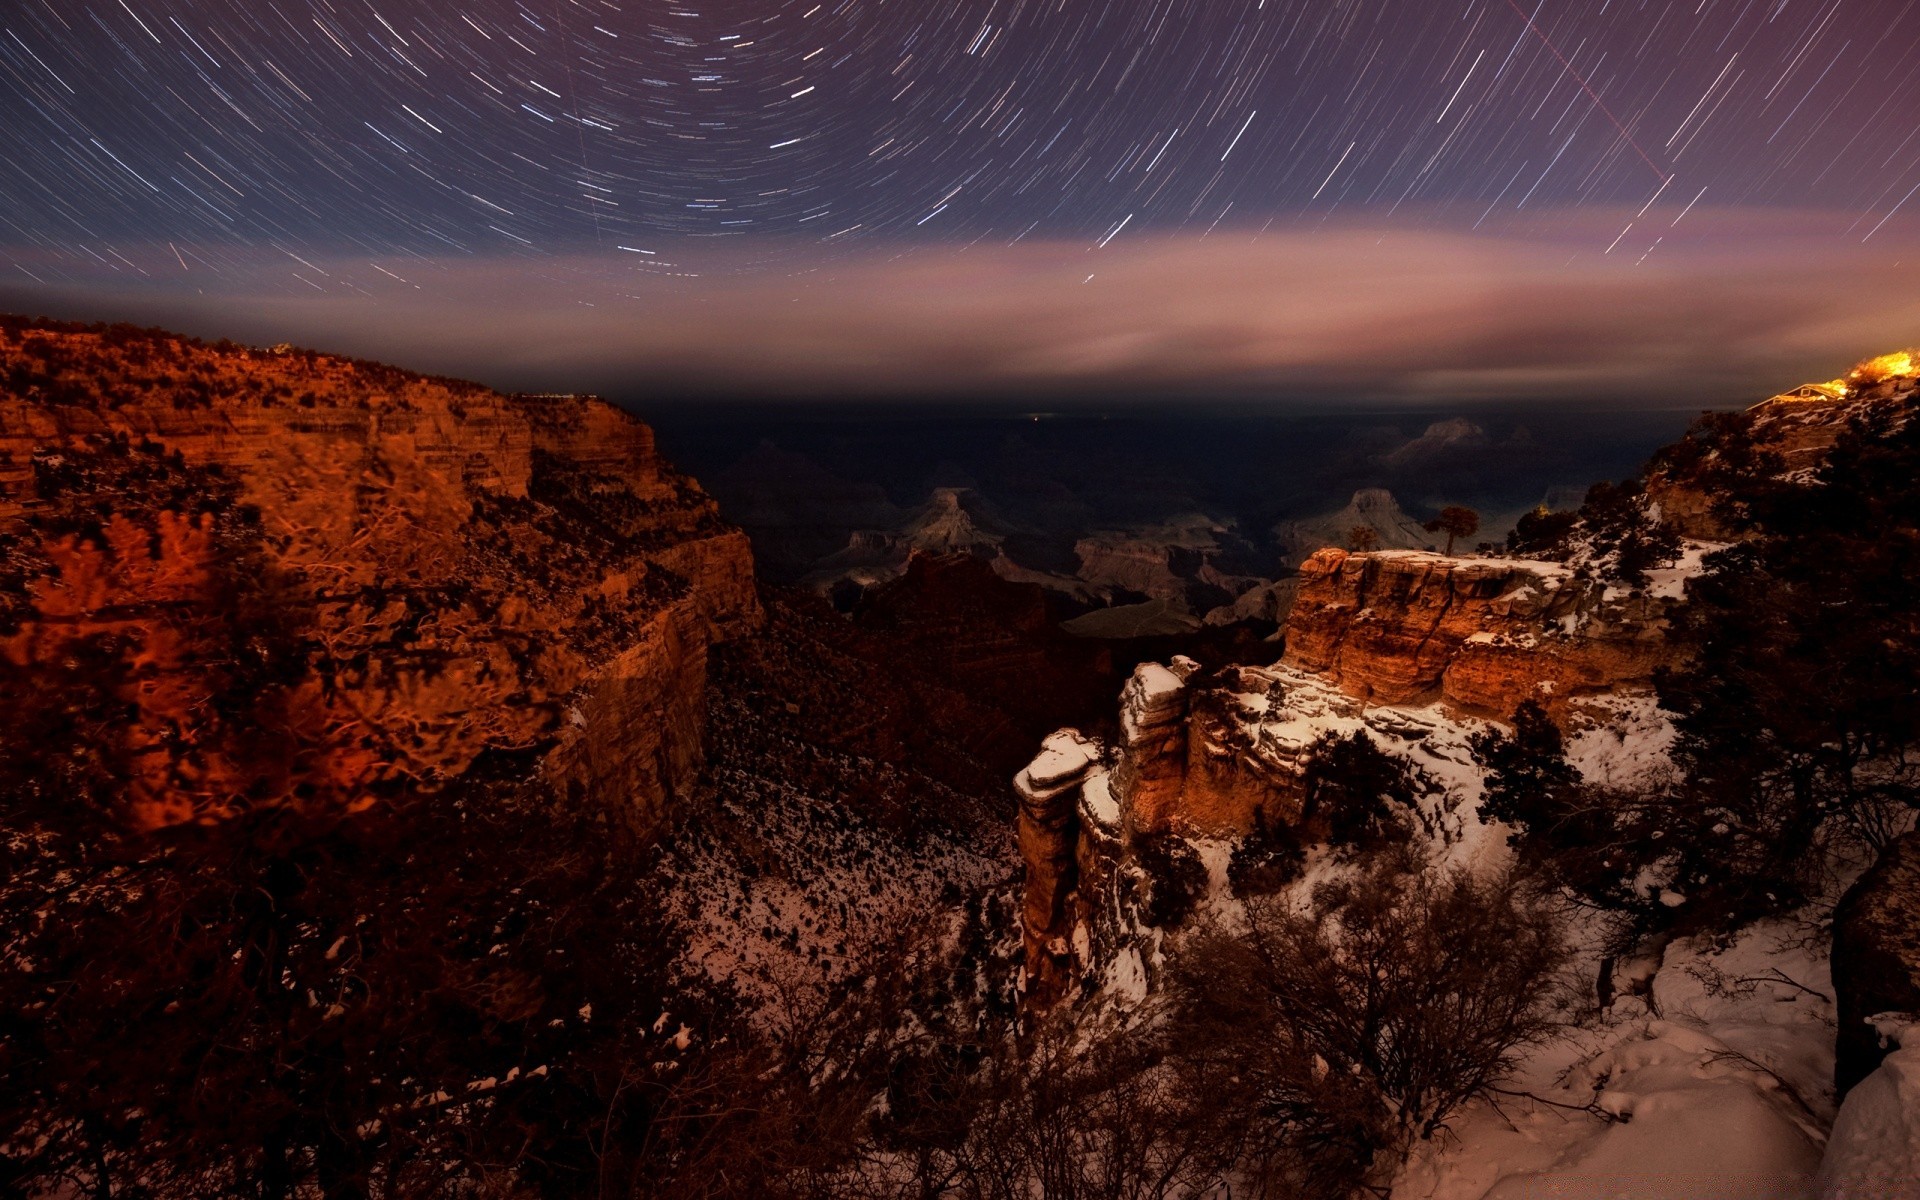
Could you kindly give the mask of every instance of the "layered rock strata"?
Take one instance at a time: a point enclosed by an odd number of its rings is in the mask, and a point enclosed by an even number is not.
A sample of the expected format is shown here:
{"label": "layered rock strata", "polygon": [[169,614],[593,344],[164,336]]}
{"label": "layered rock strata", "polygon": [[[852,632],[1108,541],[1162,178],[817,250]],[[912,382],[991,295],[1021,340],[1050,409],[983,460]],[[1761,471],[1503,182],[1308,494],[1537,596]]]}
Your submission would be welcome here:
{"label": "layered rock strata", "polygon": [[[88,330],[15,322],[0,332],[0,535],[40,545],[49,565],[23,583],[29,620],[0,643],[9,664],[27,669],[92,631],[154,639],[166,631],[128,623],[141,578],[213,561],[214,513],[171,512],[161,480],[191,477],[232,495],[232,529],[249,528],[282,617],[299,638],[334,744],[384,748],[348,771],[334,754],[329,787],[372,795],[395,786],[442,787],[486,755],[532,756],[557,785],[585,789],[651,830],[698,774],[708,643],[754,629],[761,619],[748,544],[697,486],[658,457],[651,429],[608,403],[580,396],[506,396],[469,384],[300,351],[266,352],[128,329]],[[185,758],[135,799],[141,824],[218,818],[246,805],[282,801],[253,784],[244,798],[187,786]],[[186,738],[174,717],[170,726],[140,733],[163,746]],[[84,595],[77,587],[81,565],[108,581]],[[311,781],[287,781],[286,796],[312,794]]]}
{"label": "layered rock strata", "polygon": [[[1440,709],[1369,707],[1319,676],[1280,665],[1269,668],[1239,666],[1206,673],[1188,659],[1139,666],[1122,692],[1119,736],[1111,744],[1068,729],[1052,734],[1033,763],[1015,778],[1026,885],[1023,916],[1029,1001],[1043,1008],[1069,994],[1088,974],[1106,969],[1140,936],[1140,902],[1152,887],[1130,851],[1138,839],[1163,834],[1214,840],[1246,834],[1261,820],[1282,826],[1300,823],[1304,774],[1320,737],[1360,732],[1417,767],[1440,787],[1478,786],[1467,741],[1477,722],[1452,720]],[[1135,954],[1141,970],[1150,970],[1151,954]]]}
{"label": "layered rock strata", "polygon": [[1674,600],[1659,588],[1634,591],[1583,577],[1556,563],[1529,560],[1458,558],[1413,551],[1359,553],[1324,548],[1302,565],[1300,587],[1286,626],[1286,664],[1323,675],[1367,703],[1394,705],[1442,702],[1464,713],[1505,718],[1523,701],[1537,701],[1557,713],[1579,697],[1647,684],[1670,653],[1665,637],[1667,613]]}
{"label": "layered rock strata", "polygon": [[1078,919],[1072,901],[1080,894],[1082,829],[1087,822],[1080,812],[1086,783],[1100,765],[1105,749],[1070,729],[1049,735],[1035,760],[1016,776],[1014,787],[1019,800],[1018,843],[1027,871],[1021,911],[1028,993],[1044,1004],[1057,1000],[1070,987],[1074,957],[1069,939]]}

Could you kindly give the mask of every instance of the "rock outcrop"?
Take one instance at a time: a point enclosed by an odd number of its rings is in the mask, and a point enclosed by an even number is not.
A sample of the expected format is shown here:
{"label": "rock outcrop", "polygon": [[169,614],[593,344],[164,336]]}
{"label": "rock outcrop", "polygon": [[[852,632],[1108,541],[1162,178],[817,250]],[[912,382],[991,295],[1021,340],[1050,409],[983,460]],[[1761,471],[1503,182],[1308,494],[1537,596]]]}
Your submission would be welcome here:
{"label": "rock outcrop", "polygon": [[1523,701],[1534,700],[1557,712],[1579,697],[1647,683],[1670,654],[1664,635],[1670,598],[1659,587],[1637,593],[1582,577],[1555,563],[1526,560],[1459,558],[1409,551],[1357,553],[1327,548],[1306,561],[1286,629],[1286,664],[1323,675],[1363,702],[1392,705],[1443,702],[1464,713],[1505,718]]}
{"label": "rock outcrop", "polygon": [[1817,469],[1852,421],[1873,411],[1897,407],[1910,410],[1920,396],[1920,356],[1909,350],[1863,361],[1842,379],[1802,385],[1736,414],[1727,414],[1695,427],[1684,439],[1659,453],[1646,476],[1646,495],[1658,506],[1662,520],[1688,538],[1709,541],[1731,541],[1740,535],[1738,514],[1744,489],[1768,477],[1786,477]]}
{"label": "rock outcrop", "polygon": [[1015,777],[1015,790],[1019,800],[1018,831],[1019,849],[1027,871],[1021,911],[1028,995],[1043,1006],[1059,999],[1071,985],[1074,960],[1070,937],[1081,916],[1072,904],[1079,892],[1083,818],[1080,811],[1086,783],[1102,759],[1102,747],[1073,731],[1065,729],[1049,736],[1035,760]]}
{"label": "rock outcrop", "polygon": [[1910,1021],[1920,1017],[1920,831],[1894,841],[1874,868],[1859,880],[1836,909],[1833,922],[1832,971],[1837,1009],[1835,1084],[1842,1095],[1874,1071],[1888,1052],[1870,1019],[1883,1014],[1905,1014]]}
{"label": "rock outcrop", "polygon": [[[146,698],[210,687],[214,667],[189,654],[169,666],[167,687],[129,677],[136,741],[173,748],[134,801],[136,824],[205,820],[330,792],[344,805],[366,803],[394,789],[443,787],[488,755],[541,764],[554,784],[584,789],[651,830],[698,774],[708,643],[754,629],[761,619],[748,544],[696,485],[661,460],[648,427],[603,401],[575,396],[506,396],[472,385],[302,351],[266,352],[145,331],[91,330],[15,322],[0,330],[0,538],[30,547],[15,584],[24,618],[12,632],[0,624],[0,656],[15,669],[65,661],[87,638],[132,638],[135,673],[156,671],[153,658],[213,601],[183,584],[171,609],[129,609],[154,598],[151,578],[230,578],[267,594],[290,643],[291,690],[329,740],[268,788],[254,773],[228,787],[205,784],[210,733]],[[250,576],[232,575],[243,549]]]}
{"label": "rock outcrop", "polygon": [[[1285,658],[1271,667],[1227,666],[1205,671],[1189,659],[1140,665],[1121,692],[1118,736],[1104,745],[1063,730],[1020,777],[1022,847],[1028,882],[1025,928],[1030,999],[1044,1006],[1071,992],[1074,983],[1122,956],[1137,918],[1128,898],[1149,889],[1129,849],[1140,836],[1237,837],[1264,824],[1301,827],[1307,774],[1322,737],[1360,734],[1410,763],[1441,797],[1476,793],[1479,776],[1467,741],[1484,718],[1505,719],[1524,701],[1537,700],[1568,727],[1624,729],[1650,701],[1653,671],[1669,660],[1665,618],[1687,566],[1673,568],[1638,593],[1584,578],[1560,564],[1523,560],[1455,558],[1413,550],[1357,554],[1327,548],[1306,563],[1287,626]],[[1441,798],[1427,820],[1451,821],[1454,801]]]}
{"label": "rock outcrop", "polygon": [[[1191,838],[1226,838],[1248,833],[1259,819],[1280,826],[1300,823],[1305,773],[1319,737],[1360,731],[1437,779],[1457,784],[1478,776],[1465,742],[1474,725],[1450,720],[1437,711],[1368,707],[1317,676],[1280,665],[1269,668],[1232,666],[1209,671],[1178,657],[1169,664],[1140,664],[1122,691],[1119,736],[1110,742],[1062,729],[1047,739],[1038,758],[1016,777],[1021,850],[1027,873],[1023,916],[1029,1001],[1043,1008],[1070,994],[1077,983],[1117,961],[1141,935],[1141,901],[1153,888],[1131,849],[1142,839],[1168,834]],[[1134,949],[1138,969],[1150,972],[1153,956]]]}

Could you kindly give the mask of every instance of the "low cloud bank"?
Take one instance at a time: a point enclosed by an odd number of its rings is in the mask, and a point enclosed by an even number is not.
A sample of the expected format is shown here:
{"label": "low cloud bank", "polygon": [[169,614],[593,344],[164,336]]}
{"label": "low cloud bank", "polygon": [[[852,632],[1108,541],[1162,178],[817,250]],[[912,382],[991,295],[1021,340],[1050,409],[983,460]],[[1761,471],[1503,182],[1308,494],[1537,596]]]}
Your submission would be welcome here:
{"label": "low cloud bank", "polygon": [[632,400],[693,391],[795,395],[1013,395],[1095,399],[1168,393],[1399,400],[1604,398],[1639,406],[1723,404],[1804,377],[1832,375],[1858,357],[1920,340],[1920,233],[1890,226],[1864,245],[1837,214],[1698,210],[1677,230],[1658,212],[1641,219],[1611,254],[1601,253],[1632,214],[1560,213],[1531,226],[1470,233],[1363,223],[1122,240],[1098,251],[1079,244],[862,249],[824,261],[797,249],[750,264],[708,247],[487,259],[326,258],[253,251],[220,262],[120,251],[147,273],[89,274],[22,252],[12,257],[42,281],[0,287],[0,305],[11,311],[153,323],[259,343],[286,340],[519,388],[597,390]]}

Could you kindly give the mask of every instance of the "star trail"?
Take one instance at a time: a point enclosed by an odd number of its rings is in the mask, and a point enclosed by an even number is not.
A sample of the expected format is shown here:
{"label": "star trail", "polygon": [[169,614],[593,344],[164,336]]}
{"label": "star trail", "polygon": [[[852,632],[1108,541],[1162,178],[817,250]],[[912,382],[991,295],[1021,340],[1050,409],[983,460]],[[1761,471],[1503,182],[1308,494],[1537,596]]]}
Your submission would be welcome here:
{"label": "star trail", "polygon": [[1097,285],[1104,258],[1143,240],[1311,234],[1360,222],[1401,230],[1523,238],[1581,223],[1571,253],[1654,263],[1715,229],[1705,212],[1794,212],[1835,245],[1901,236],[1920,211],[1920,6],[1913,0],[838,0],[447,0],[15,0],[0,11],[0,249],[15,288],[81,286],[95,280],[183,293],[232,276],[343,298],[414,287],[449,263],[521,261],[523,268],[681,281],[716,273],[798,278],[852,259],[1031,245],[1087,251],[1072,278]]}

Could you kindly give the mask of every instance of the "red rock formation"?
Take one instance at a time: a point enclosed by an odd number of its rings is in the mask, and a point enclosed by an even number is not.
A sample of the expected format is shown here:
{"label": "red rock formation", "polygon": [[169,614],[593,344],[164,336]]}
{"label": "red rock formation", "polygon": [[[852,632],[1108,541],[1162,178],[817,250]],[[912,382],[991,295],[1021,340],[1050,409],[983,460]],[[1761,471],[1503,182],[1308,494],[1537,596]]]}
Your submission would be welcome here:
{"label": "red rock formation", "polygon": [[1073,731],[1063,730],[1048,737],[1036,759],[1016,776],[1015,789],[1020,801],[1018,821],[1019,849],[1027,871],[1021,911],[1028,995],[1033,1002],[1045,1007],[1062,997],[1071,985],[1074,957],[1069,938],[1080,917],[1072,902],[1079,886],[1078,853],[1082,839],[1080,808],[1083,785],[1099,762],[1100,748]]}
{"label": "red rock formation", "polygon": [[1301,586],[1287,625],[1286,664],[1323,674],[1354,696],[1370,703],[1397,705],[1443,701],[1462,712],[1506,718],[1523,701],[1536,700],[1557,711],[1581,695],[1646,684],[1668,655],[1664,634],[1668,600],[1579,578],[1558,564],[1517,560],[1464,559],[1411,551],[1356,553],[1326,548],[1303,564]]}
{"label": "red rock formation", "polygon": [[1286,658],[1275,668],[1240,666],[1205,672],[1189,659],[1139,666],[1122,692],[1119,735],[1110,752],[1067,731],[1057,734],[1015,784],[1022,802],[1021,847],[1027,870],[1025,929],[1030,1001],[1044,1008],[1068,994],[1079,975],[1113,959],[1130,919],[1120,912],[1133,837],[1145,832],[1214,837],[1246,834],[1259,820],[1298,824],[1313,745],[1322,734],[1359,732],[1446,772],[1469,762],[1464,725],[1418,707],[1436,704],[1459,715],[1504,719],[1528,699],[1568,717],[1582,698],[1645,686],[1670,653],[1664,636],[1668,599],[1605,585],[1548,562],[1454,558],[1415,550],[1357,554],[1329,548],[1307,560],[1288,623]]}
{"label": "red rock formation", "polygon": [[[659,459],[648,427],[602,401],[576,397],[518,397],[308,352],[270,353],[128,330],[86,331],[14,323],[0,332],[0,531],[38,547],[22,625],[0,645],[12,670],[50,672],[87,639],[129,638],[128,698],[180,694],[197,702],[143,707],[130,738],[168,748],[128,817],[144,825],[210,818],[295,800],[354,808],[397,788],[443,787],[488,752],[539,753],[554,781],[585,788],[651,828],[698,771],[708,642],[755,628],[760,619],[748,546],[698,487]],[[164,618],[128,618],[129,608],[154,599],[153,577],[179,578],[189,557],[233,586],[269,588],[312,686],[303,721],[329,731],[324,752],[295,736],[309,765],[266,782],[254,766],[209,778],[206,762],[229,762],[243,738],[215,731],[203,715],[220,686],[210,653],[162,661],[185,620],[198,630],[219,589],[183,592]],[[236,576],[234,546],[245,541],[250,565]]]}

